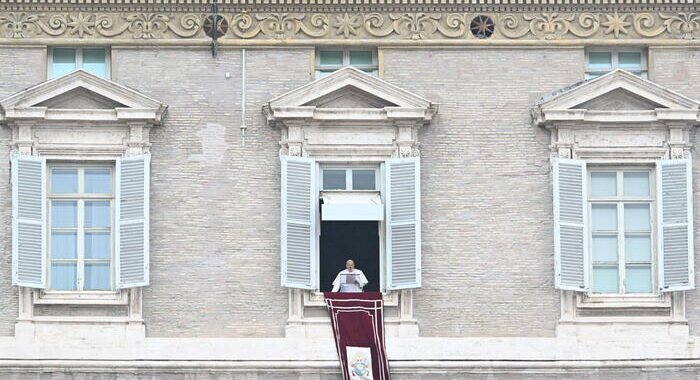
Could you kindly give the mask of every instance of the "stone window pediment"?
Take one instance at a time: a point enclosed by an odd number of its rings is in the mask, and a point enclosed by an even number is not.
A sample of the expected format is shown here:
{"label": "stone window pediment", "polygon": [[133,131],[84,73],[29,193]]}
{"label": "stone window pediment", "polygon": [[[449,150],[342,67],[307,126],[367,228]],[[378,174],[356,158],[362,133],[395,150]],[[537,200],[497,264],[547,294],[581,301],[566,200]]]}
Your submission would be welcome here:
{"label": "stone window pediment", "polygon": [[0,121],[10,122],[26,120],[82,120],[99,122],[145,120],[153,124],[159,123],[167,107],[161,103],[127,87],[80,69],[66,75],[46,81],[22,91],[0,101],[1,110]]}
{"label": "stone window pediment", "polygon": [[534,120],[539,124],[553,127],[565,123],[580,122],[578,123],[594,122],[601,126],[608,124],[628,123],[633,122],[638,125],[642,123],[656,124],[674,121],[692,124],[700,120],[698,115],[699,103],[680,94],[624,70],[618,69],[594,79],[584,81],[545,96],[537,103],[533,113]]}
{"label": "stone window pediment", "polygon": [[270,100],[263,108],[268,124],[282,130],[282,153],[294,156],[307,156],[326,161],[378,161],[392,157],[406,157],[418,155],[417,144],[417,129],[428,124],[437,110],[437,105],[426,99],[353,67],[345,67],[323,78],[314,81]]}

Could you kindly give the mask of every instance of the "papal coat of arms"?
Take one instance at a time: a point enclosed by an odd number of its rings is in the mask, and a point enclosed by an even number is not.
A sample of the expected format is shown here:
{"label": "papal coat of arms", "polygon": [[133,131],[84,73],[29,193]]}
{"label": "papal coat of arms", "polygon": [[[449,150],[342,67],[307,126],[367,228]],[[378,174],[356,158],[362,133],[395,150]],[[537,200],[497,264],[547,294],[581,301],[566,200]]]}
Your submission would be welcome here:
{"label": "papal coat of arms", "polygon": [[347,346],[346,349],[348,366],[348,370],[351,380],[373,380],[371,352],[369,347],[355,347]]}

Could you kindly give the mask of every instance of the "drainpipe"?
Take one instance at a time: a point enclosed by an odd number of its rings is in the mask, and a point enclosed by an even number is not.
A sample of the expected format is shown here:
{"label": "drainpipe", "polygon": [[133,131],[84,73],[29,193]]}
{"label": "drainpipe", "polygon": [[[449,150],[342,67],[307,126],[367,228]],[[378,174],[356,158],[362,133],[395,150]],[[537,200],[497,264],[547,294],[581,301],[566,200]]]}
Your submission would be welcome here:
{"label": "drainpipe", "polygon": [[241,145],[245,146],[245,137],[247,127],[246,124],[246,60],[246,50],[244,47],[241,51],[241,123],[240,127],[241,135]]}

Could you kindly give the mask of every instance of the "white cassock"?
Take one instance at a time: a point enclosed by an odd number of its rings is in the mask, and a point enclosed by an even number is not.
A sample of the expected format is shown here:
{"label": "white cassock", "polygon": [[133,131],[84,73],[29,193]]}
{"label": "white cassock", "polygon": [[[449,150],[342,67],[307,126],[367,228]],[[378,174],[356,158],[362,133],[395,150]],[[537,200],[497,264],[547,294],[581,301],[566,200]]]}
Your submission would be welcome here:
{"label": "white cassock", "polygon": [[358,269],[355,269],[352,271],[345,269],[338,274],[333,282],[333,287],[332,292],[363,292],[362,288],[369,282],[362,271]]}

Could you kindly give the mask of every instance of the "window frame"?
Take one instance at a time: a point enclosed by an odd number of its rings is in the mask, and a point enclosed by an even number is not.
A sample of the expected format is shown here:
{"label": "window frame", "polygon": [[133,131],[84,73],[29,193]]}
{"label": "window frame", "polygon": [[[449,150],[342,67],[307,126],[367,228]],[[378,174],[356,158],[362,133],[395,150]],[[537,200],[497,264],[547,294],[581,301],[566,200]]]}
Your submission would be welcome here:
{"label": "window frame", "polygon": [[[115,274],[115,261],[116,185],[116,163],[112,161],[91,162],[57,161],[47,161],[46,191],[47,213],[47,241],[46,245],[47,263],[47,287],[44,292],[49,295],[54,294],[59,295],[92,293],[109,294],[121,294],[120,290],[116,289]],[[55,289],[51,287],[52,269],[53,264],[51,239],[52,235],[52,204],[53,200],[73,200],[77,201],[76,240],[76,259],[57,259],[57,261],[76,262],[76,289]],[[84,238],[85,234],[84,217],[84,203],[91,200],[98,201],[110,201],[110,252],[109,259],[85,259]],[[85,289],[85,262],[109,262],[109,289]],[[86,169],[108,169],[111,173],[111,193],[84,193],[84,173]],[[52,173],[54,169],[78,169],[78,193],[52,193]],[[97,228],[103,230],[107,228]]]}
{"label": "window frame", "polygon": [[[380,168],[375,166],[367,165],[358,166],[346,165],[325,165],[321,164],[320,166],[319,185],[320,192],[376,192],[381,193]],[[352,174],[354,170],[370,170],[374,171],[374,178],[375,180],[374,189],[360,189],[356,190],[352,188],[353,184]],[[324,170],[345,170],[346,185],[346,189],[324,189]]]}
{"label": "window frame", "polygon": [[[624,47],[613,47],[609,48],[603,47],[593,47],[591,48],[586,48],[585,53],[584,72],[586,80],[593,79],[604,74],[615,70],[619,68],[619,53],[640,53],[641,58],[640,67],[641,77],[647,80],[649,76],[648,59],[648,49],[641,47],[632,47],[628,48]],[[611,68],[608,70],[604,69],[594,70],[589,69],[590,53],[602,53],[600,52],[611,53]],[[601,72],[602,74],[595,76],[590,75],[593,72]]]}
{"label": "window frame", "polygon": [[77,46],[61,45],[49,47],[47,57],[47,80],[58,78],[53,76],[53,58],[55,49],[75,49],[75,57],[76,65],[75,70],[82,69],[83,67],[83,49],[104,49],[105,53],[105,67],[106,79],[111,79],[111,50],[109,47],[97,46]]}
{"label": "window frame", "polygon": [[[658,284],[657,220],[656,167],[652,164],[641,164],[637,165],[587,165],[587,211],[591,221],[588,226],[587,236],[589,247],[589,278],[590,288],[585,294],[586,298],[599,301],[608,300],[627,300],[658,299],[661,294]],[[648,203],[650,215],[650,248],[651,292],[645,293],[633,293],[625,292],[626,269],[627,263],[625,255],[624,205]],[[593,241],[592,204],[616,204],[617,224],[616,228],[617,245],[618,293],[611,293],[593,292]],[[649,172],[649,197],[633,196],[625,196],[623,192],[623,181],[625,172]],[[592,186],[591,175],[595,172],[616,172],[616,196],[595,196],[591,194]]]}
{"label": "window frame", "polygon": [[[314,71],[316,79],[322,78],[321,73],[326,72],[327,75],[344,67],[351,66],[368,73],[369,74],[375,76],[379,75],[378,48],[332,47],[327,48],[317,48],[315,51],[315,66]],[[321,51],[342,51],[343,55],[342,62],[340,65],[322,65],[320,61],[321,57]],[[350,65],[350,53],[353,51],[361,51],[365,52],[368,51],[372,53],[372,65]]]}
{"label": "window frame", "polygon": [[[316,193],[319,197],[316,209],[316,216],[318,221],[315,235],[316,243],[315,262],[316,260],[316,272],[314,275],[319,281],[315,289],[310,291],[309,305],[313,305],[321,299],[323,294],[320,290],[320,240],[322,219],[320,205],[322,193],[326,192],[347,193],[351,192],[358,193],[375,193],[379,194],[382,200],[382,206],[386,212],[386,208],[384,183],[384,163],[380,162],[359,164],[349,164],[317,162],[316,166],[317,186]],[[323,169],[340,170],[346,170],[346,187],[353,182],[348,182],[348,176],[352,178],[352,170],[375,170],[375,190],[324,190],[323,185]],[[379,270],[380,278],[378,279],[379,285],[379,290],[385,297],[396,292],[391,290],[386,290],[386,253],[386,219],[377,222],[377,226],[379,230]]]}

